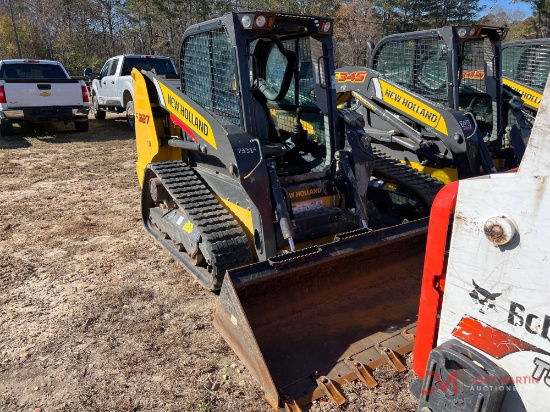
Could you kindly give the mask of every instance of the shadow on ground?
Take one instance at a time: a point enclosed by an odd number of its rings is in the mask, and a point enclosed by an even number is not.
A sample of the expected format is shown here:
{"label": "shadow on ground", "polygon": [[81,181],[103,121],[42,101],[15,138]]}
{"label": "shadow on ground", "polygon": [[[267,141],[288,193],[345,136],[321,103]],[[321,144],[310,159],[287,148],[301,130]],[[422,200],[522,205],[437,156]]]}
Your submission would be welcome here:
{"label": "shadow on ground", "polygon": [[31,146],[31,144],[24,136],[7,136],[6,137],[2,136],[0,138],[0,150],[5,149],[16,149],[27,148]]}
{"label": "shadow on ground", "polygon": [[129,127],[126,121],[126,117],[116,116],[103,120],[89,119],[89,130],[86,132],[77,132],[72,121],[66,125],[59,122],[47,124],[30,124],[14,125],[12,136],[0,136],[0,149],[15,149],[26,148],[32,146],[32,139],[37,139],[43,142],[50,143],[91,142],[135,140],[135,131]]}

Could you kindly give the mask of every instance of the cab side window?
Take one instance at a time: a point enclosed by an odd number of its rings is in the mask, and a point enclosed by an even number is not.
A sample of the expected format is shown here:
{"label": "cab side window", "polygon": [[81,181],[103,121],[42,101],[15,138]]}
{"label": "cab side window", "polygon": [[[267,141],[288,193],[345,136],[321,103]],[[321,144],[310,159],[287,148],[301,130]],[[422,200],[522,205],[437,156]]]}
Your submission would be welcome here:
{"label": "cab side window", "polygon": [[112,60],[108,60],[104,65],[100,72],[100,74],[103,78],[103,76],[107,76],[109,71],[109,68],[112,62]]}
{"label": "cab side window", "polygon": [[109,70],[108,73],[109,76],[114,76],[116,73],[118,67],[119,59],[113,59]]}
{"label": "cab side window", "polygon": [[229,122],[237,125],[241,125],[240,108],[240,98],[237,92],[236,75],[235,69],[236,63],[230,39],[224,28],[189,36],[185,39],[180,57],[183,75],[182,80],[182,89],[189,97],[202,106],[206,108],[223,123]]}

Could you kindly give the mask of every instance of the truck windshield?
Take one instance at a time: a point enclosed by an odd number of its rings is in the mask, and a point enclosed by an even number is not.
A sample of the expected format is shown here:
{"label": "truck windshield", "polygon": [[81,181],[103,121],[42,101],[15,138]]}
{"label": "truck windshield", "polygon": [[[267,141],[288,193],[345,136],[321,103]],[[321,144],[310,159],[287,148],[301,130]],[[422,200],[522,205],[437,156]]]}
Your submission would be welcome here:
{"label": "truck windshield", "polygon": [[137,68],[139,70],[145,70],[150,71],[154,69],[157,75],[176,75],[177,73],[173,63],[170,59],[166,58],[144,57],[126,57],[123,64],[122,68],[121,75],[130,75],[133,67]]}
{"label": "truck windshield", "polygon": [[0,78],[3,79],[67,79],[68,77],[60,66],[51,64],[23,63],[16,63],[12,64],[4,64],[0,70]]}

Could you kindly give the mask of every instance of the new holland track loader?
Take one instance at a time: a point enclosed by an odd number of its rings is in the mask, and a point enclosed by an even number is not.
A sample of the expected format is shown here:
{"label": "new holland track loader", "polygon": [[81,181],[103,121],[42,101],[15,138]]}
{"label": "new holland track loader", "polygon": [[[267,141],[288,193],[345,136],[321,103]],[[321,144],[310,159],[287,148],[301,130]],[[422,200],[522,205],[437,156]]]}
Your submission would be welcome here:
{"label": "new holland track loader", "polygon": [[[374,156],[360,116],[352,110],[338,109],[333,81],[332,21],[324,18],[262,12],[233,13],[189,27],[184,34],[180,57],[181,89],[172,87],[150,72],[134,70],[137,161],[137,172],[142,191],[142,218],[148,232],[207,289],[221,289],[214,322],[221,334],[259,381],[271,406],[295,411],[324,394],[338,404],[346,402],[338,386],[356,378],[371,387],[377,385],[370,372],[383,362],[404,371],[401,356],[412,348],[427,224],[426,219],[431,202],[442,184],[385,156]],[[375,206],[368,202],[370,192],[385,192],[385,201],[401,211],[400,221],[381,221]],[[398,181],[401,189],[391,188]]]}
{"label": "new holland track loader", "polygon": [[550,139],[550,82],[547,82],[540,107],[524,157],[517,171],[468,179],[448,185],[439,192],[431,212],[417,329],[413,358],[413,369],[420,378],[411,385],[412,392],[419,396],[418,411],[449,412],[540,412],[549,410],[550,387],[550,250],[547,235],[550,225],[550,162]]}
{"label": "new holland track loader", "polygon": [[531,121],[535,118],[539,108],[545,83],[548,77],[550,70],[550,38],[542,38],[538,39],[522,40],[506,42],[502,43],[503,77],[503,84],[520,93],[525,106],[526,115]]}
{"label": "new holland track loader", "polygon": [[506,29],[482,26],[448,26],[444,28],[391,35],[383,38],[369,54],[368,68],[355,66],[338,69],[336,75],[338,92],[342,95],[341,101],[352,102],[353,106],[365,119],[365,133],[372,138],[373,147],[398,159],[447,183],[455,180],[495,171],[495,164],[500,168],[515,167],[523,153],[530,126],[523,117],[521,99],[511,91],[503,89],[501,75],[501,40],[506,36]]}

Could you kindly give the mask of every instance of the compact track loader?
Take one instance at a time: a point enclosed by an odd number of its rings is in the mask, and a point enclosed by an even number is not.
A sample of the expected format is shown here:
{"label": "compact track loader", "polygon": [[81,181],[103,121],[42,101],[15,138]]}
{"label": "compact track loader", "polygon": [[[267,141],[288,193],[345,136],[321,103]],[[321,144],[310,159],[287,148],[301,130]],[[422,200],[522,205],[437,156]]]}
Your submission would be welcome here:
{"label": "compact track loader", "polygon": [[369,54],[368,68],[356,66],[338,69],[336,75],[338,92],[342,95],[341,102],[352,102],[353,106],[365,119],[365,133],[372,138],[373,147],[447,183],[455,180],[495,171],[495,163],[500,168],[516,167],[523,154],[530,126],[523,116],[521,99],[514,91],[503,89],[501,75],[501,40],[506,36],[506,29],[481,26],[448,26],[444,28],[391,35],[383,38]]}
{"label": "compact track loader", "polygon": [[[383,362],[404,371],[401,356],[412,349],[427,225],[426,218],[431,202],[442,184],[387,157],[375,155],[364,132],[362,117],[352,110],[338,109],[333,84],[332,21],[324,18],[262,12],[233,13],[189,27],[184,34],[180,59],[181,89],[173,88],[150,72],[134,70],[137,161],[137,172],[142,191],[142,218],[148,232],[207,289],[222,289],[213,324],[259,381],[271,406],[296,411],[316,398],[326,395],[338,405],[346,401],[338,386],[356,378],[370,386],[377,385],[370,372]],[[403,212],[399,221],[381,221],[376,207],[368,201],[370,192],[386,192],[385,201]]]}
{"label": "compact track loader", "polygon": [[550,71],[550,38],[534,39],[505,42],[502,44],[503,78],[503,84],[520,93],[524,103],[526,115],[529,120],[533,121],[538,111],[542,97],[543,90]]}

